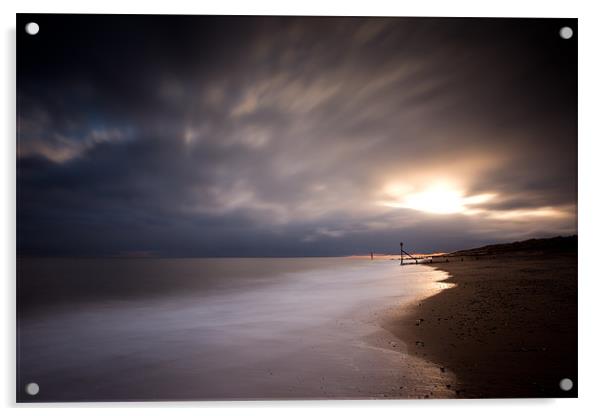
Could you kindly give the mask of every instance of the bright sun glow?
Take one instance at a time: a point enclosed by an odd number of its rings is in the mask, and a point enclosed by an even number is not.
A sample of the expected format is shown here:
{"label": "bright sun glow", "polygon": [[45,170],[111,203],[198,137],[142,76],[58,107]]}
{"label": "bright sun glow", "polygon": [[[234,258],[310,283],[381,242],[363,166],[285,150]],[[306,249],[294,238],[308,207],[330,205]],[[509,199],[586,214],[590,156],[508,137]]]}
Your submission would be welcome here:
{"label": "bright sun glow", "polygon": [[461,213],[470,214],[478,211],[471,206],[484,203],[494,198],[495,194],[482,194],[470,196],[466,196],[462,191],[446,185],[436,185],[419,192],[404,192],[398,187],[388,187],[387,192],[392,199],[384,203],[386,206],[398,208],[407,208],[434,214],[450,214]]}

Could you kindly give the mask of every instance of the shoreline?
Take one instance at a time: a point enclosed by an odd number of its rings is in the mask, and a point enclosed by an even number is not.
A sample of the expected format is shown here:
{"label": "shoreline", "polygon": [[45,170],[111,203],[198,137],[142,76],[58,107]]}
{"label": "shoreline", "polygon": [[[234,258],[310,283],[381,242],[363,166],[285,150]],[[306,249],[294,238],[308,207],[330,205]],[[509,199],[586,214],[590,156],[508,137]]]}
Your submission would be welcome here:
{"label": "shoreline", "polygon": [[[387,328],[407,345],[410,354],[427,360],[439,366],[442,372],[451,370],[458,380],[454,389],[457,397],[478,398],[577,397],[577,253],[533,253],[507,253],[478,259],[466,257],[466,261],[457,260],[428,266],[447,272],[450,276],[442,282],[453,286],[421,301],[406,313],[388,323]],[[558,384],[562,378],[571,378],[575,385],[570,392],[561,391]]]}
{"label": "shoreline", "polygon": [[[19,388],[17,400],[23,402],[148,400],[209,400],[296,399],[452,398],[455,394],[445,386],[453,384],[453,374],[440,372],[438,367],[406,352],[404,344],[380,324],[403,306],[436,293],[430,283],[445,278],[445,273],[412,265],[403,270],[404,284],[400,285],[400,268],[387,262],[305,261],[289,261],[283,266],[268,260],[262,265],[246,260],[242,266],[226,260],[212,272],[205,261],[206,286],[194,286],[202,265],[197,262],[177,262],[155,274],[155,265],[134,262],[126,268],[106,268],[96,276],[97,285],[77,287],[68,299],[51,296],[48,290],[33,290],[59,303],[42,304],[42,309],[19,322],[20,352],[17,385],[22,386],[34,379],[42,388],[39,395],[32,397]],[[86,269],[73,267],[72,261],[36,269],[70,282],[82,275],[93,277],[99,263],[86,262]],[[171,284],[187,289],[158,294],[166,270],[181,277],[168,279]],[[238,275],[238,283],[219,284],[209,278],[213,275],[231,279]],[[124,296],[146,281],[148,291],[136,291],[137,296]],[[98,291],[104,275],[107,291]],[[115,377],[126,368],[127,374]],[[263,273],[263,279],[252,278]],[[74,341],[65,344],[65,337]],[[84,296],[90,292],[98,297]]]}

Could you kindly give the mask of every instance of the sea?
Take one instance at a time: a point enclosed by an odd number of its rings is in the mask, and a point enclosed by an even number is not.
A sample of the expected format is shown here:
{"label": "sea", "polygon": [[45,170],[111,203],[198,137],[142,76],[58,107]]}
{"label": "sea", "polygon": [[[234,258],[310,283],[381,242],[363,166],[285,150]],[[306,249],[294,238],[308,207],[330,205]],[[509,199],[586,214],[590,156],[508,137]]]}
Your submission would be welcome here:
{"label": "sea", "polygon": [[[448,287],[446,273],[422,264],[403,265],[393,259],[333,258],[89,259],[55,259],[19,258],[17,265],[17,399],[21,402],[257,400],[306,399],[347,399],[452,397],[453,373],[440,371],[438,365],[408,353],[408,340],[398,339],[389,329],[410,307]],[[37,395],[28,395],[26,385],[34,382],[40,387]]]}

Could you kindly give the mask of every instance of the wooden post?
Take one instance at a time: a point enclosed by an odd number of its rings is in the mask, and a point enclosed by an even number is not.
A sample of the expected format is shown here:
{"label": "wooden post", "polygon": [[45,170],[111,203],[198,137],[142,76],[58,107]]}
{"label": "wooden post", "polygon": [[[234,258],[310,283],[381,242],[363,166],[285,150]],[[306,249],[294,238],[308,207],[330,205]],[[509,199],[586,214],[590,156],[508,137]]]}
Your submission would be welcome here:
{"label": "wooden post", "polygon": [[400,242],[400,266],[404,265],[403,264],[403,244],[404,243]]}
{"label": "wooden post", "polygon": [[371,252],[371,260],[375,259],[374,258],[374,254],[375,253]]}

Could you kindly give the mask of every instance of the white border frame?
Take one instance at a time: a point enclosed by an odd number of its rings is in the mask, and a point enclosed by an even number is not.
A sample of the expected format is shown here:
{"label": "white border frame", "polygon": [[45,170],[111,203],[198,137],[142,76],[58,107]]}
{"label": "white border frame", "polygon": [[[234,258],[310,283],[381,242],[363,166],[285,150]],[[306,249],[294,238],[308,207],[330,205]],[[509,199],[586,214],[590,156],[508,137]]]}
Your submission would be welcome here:
{"label": "white border frame", "polygon": [[[3,131],[1,175],[2,203],[0,251],[4,285],[2,306],[3,324],[1,348],[0,403],[14,411],[18,408],[28,414],[42,410],[52,414],[79,413],[81,406],[94,415],[107,410],[123,409],[129,413],[148,415],[164,411],[197,414],[199,408],[218,413],[279,414],[285,411],[292,414],[318,413],[329,414],[335,411],[344,411],[346,415],[365,414],[368,410],[382,413],[419,412],[421,416],[435,414],[481,414],[486,410],[490,416],[521,410],[549,415],[565,415],[569,412],[587,413],[597,407],[601,372],[599,323],[602,288],[602,276],[596,262],[602,210],[600,186],[602,147],[600,99],[602,95],[602,55],[600,49],[602,28],[600,8],[595,1],[544,1],[510,0],[495,2],[473,1],[404,1],[390,2],[375,0],[361,2],[316,0],[285,2],[271,0],[202,2],[175,0],[159,2],[138,2],[122,0],[104,0],[100,2],[85,2],[74,0],[34,1],[9,1],[1,2],[3,30],[1,77],[3,96],[0,102]],[[15,400],[15,188],[16,151],[15,140],[15,43],[16,39],[15,16],[16,12],[79,13],[197,14],[255,14],[445,16],[500,17],[570,17],[579,19],[579,279],[579,399],[383,401],[208,402],[164,403],[16,405]]]}

